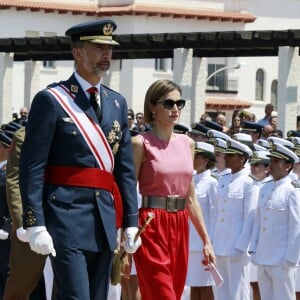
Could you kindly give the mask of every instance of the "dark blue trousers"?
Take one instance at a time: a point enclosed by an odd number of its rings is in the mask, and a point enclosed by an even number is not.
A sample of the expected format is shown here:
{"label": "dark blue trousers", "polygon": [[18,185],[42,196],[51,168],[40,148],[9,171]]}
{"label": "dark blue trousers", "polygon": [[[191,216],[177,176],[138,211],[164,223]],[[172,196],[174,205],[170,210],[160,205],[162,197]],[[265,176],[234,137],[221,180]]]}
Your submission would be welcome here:
{"label": "dark blue trousers", "polygon": [[55,278],[55,281],[57,285],[57,300],[103,300],[107,299],[108,290],[110,281],[113,254],[106,243],[101,252],[91,252],[73,248],[56,248],[56,256],[54,259],[51,255],[51,260]]}

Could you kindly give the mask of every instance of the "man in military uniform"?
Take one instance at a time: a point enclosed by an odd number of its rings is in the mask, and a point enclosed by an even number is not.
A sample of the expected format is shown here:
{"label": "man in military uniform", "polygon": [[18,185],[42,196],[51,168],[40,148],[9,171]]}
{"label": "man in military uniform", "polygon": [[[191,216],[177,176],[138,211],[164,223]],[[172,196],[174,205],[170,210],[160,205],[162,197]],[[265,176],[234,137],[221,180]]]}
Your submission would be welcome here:
{"label": "man in military uniform", "polygon": [[22,225],[22,213],[23,215],[22,203],[19,186],[19,161],[21,149],[25,136],[25,127],[22,127],[15,132],[13,138],[13,147],[8,156],[6,174],[6,188],[7,202],[12,222],[12,228],[10,238],[11,245],[10,256],[10,271],[5,290],[4,296],[4,300],[42,300],[46,298],[45,287],[43,276],[43,269],[45,264],[46,256],[33,252],[29,247],[27,234]]}
{"label": "man in military uniform", "polygon": [[287,147],[277,143],[273,143],[270,155],[270,173],[274,179],[262,185],[259,197],[255,221],[251,241],[250,251],[254,263],[258,265],[258,282],[260,291],[261,299],[266,300],[271,299],[276,300],[285,299],[290,300],[295,299],[295,282],[296,268],[300,260],[300,184],[292,181],[289,175],[294,163],[297,163],[299,159],[295,153]]}
{"label": "man in military uniform", "polygon": [[26,135],[21,154],[20,165],[20,186],[24,209],[24,226],[27,230],[31,249],[37,253],[50,254],[56,283],[57,283],[57,299],[106,299],[110,280],[113,252],[116,247],[117,227],[124,227],[125,250],[130,253],[135,252],[141,243],[140,238],[135,241],[135,236],[138,231],[138,211],[136,193],[136,186],[130,133],[127,120],[128,109],[125,97],[99,83],[109,69],[112,53],[112,46],[118,44],[111,36],[117,25],[110,19],[85,23],[74,26],[66,31],[66,35],[71,37],[72,49],[76,70],[68,80],[53,84],[38,93],[33,100],[26,128]]}
{"label": "man in military uniform", "polygon": [[251,149],[246,145],[234,140],[228,140],[225,155],[225,166],[231,169],[231,173],[220,177],[218,181],[218,194],[216,214],[213,238],[212,236],[214,250],[216,255],[218,268],[224,280],[223,286],[214,289],[214,295],[216,300],[225,300],[229,299],[234,300],[250,300],[250,261],[248,253],[250,242],[252,229],[259,190],[258,186],[254,184],[254,180],[249,176],[249,172],[245,167],[245,163],[252,154]]}

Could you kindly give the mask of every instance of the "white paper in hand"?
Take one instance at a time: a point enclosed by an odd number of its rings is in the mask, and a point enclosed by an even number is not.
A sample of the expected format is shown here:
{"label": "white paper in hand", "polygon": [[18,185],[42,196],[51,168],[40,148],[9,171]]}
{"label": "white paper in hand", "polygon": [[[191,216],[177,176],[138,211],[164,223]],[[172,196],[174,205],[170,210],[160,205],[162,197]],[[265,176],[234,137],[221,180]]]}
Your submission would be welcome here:
{"label": "white paper in hand", "polygon": [[208,269],[212,276],[214,280],[217,287],[220,287],[222,285],[224,280],[223,279],[221,275],[214,264],[212,263],[210,263],[208,267]]}

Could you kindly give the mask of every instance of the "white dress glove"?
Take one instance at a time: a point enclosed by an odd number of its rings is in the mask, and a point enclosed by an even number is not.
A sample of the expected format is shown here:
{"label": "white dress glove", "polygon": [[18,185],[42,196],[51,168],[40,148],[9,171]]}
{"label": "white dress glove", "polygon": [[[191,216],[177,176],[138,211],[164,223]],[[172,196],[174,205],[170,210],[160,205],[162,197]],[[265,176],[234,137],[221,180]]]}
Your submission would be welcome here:
{"label": "white dress glove", "polygon": [[27,228],[29,243],[31,250],[39,254],[45,255],[52,254],[55,258],[56,254],[56,251],[55,251],[52,238],[47,230],[45,226],[34,226],[36,227],[31,227]]}
{"label": "white dress glove", "polygon": [[2,229],[0,229],[0,240],[4,240],[8,239],[9,233],[6,231]]}
{"label": "white dress glove", "polygon": [[22,227],[19,227],[18,229],[17,227],[16,234],[19,240],[23,242],[27,242],[28,244],[29,240],[28,235],[26,230]]}
{"label": "white dress glove", "polygon": [[138,232],[138,228],[136,227],[127,227],[129,228],[125,228],[124,233],[125,237],[125,241],[124,248],[127,253],[135,253],[137,249],[141,246],[142,242],[140,237],[135,241],[134,241],[136,233]]}

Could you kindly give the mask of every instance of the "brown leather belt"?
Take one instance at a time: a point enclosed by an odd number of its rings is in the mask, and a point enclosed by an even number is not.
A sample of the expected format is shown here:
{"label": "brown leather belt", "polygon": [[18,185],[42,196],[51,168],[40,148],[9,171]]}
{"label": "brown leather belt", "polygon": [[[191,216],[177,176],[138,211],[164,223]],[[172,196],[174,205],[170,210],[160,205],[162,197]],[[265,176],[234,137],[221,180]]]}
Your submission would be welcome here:
{"label": "brown leather belt", "polygon": [[155,208],[164,209],[168,211],[169,212],[175,212],[186,209],[185,208],[186,200],[185,198],[181,198],[180,199],[178,195],[172,195],[164,197],[156,196],[143,196],[142,199],[142,207],[151,208]]}

